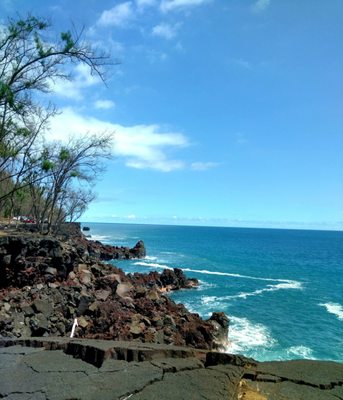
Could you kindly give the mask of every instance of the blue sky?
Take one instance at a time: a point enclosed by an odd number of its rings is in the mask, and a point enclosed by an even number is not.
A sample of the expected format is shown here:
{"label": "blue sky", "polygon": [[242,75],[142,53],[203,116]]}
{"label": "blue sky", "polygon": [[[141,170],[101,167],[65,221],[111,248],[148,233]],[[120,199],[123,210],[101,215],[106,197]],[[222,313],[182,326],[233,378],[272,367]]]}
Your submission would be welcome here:
{"label": "blue sky", "polygon": [[0,4],[1,23],[5,23],[8,16],[30,12],[36,15],[50,18],[56,31],[66,30],[73,24],[78,28],[85,27],[85,36],[96,48],[110,50],[113,58],[120,60],[120,64],[109,68],[106,87],[81,66],[73,70],[74,82],[55,82],[52,99],[63,111],[51,124],[51,137],[57,138],[67,135],[81,135],[85,132],[114,132],[113,159],[107,163],[107,170],[95,186],[98,196],[82,219],[88,221],[325,229],[343,229],[343,78],[342,25],[343,5],[342,0],[131,0],[125,1],[103,0],[51,0],[3,0]]}

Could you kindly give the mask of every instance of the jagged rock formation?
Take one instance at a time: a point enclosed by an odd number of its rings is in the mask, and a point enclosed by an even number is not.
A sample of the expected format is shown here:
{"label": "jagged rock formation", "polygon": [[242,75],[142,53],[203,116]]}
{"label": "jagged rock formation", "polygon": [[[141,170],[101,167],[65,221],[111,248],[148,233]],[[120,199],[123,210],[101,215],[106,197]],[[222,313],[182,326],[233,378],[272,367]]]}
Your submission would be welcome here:
{"label": "jagged rock formation", "polygon": [[[83,237],[63,242],[54,238],[27,236],[9,236],[0,238],[0,336],[12,338],[39,336],[69,336],[76,317],[79,325],[76,330],[76,337],[104,339],[133,340],[144,342],[185,345],[206,349],[218,348],[226,345],[228,333],[228,321],[219,314],[214,315],[209,321],[203,321],[198,314],[191,313],[181,304],[175,304],[164,292],[170,290],[195,287],[198,281],[187,279],[181,269],[167,270],[157,273],[125,275],[123,271],[111,265],[103,264],[100,259],[113,257],[118,248],[89,241]],[[121,250],[124,257],[139,257],[145,254],[144,244],[140,240],[133,249]]]}
{"label": "jagged rock formation", "polygon": [[104,245],[99,242],[90,241],[81,236],[74,237],[70,240],[65,242],[52,237],[37,236],[31,235],[11,235],[0,237],[0,287],[5,288],[10,286],[21,287],[40,282],[53,282],[56,280],[65,280],[70,272],[81,262],[87,262],[101,260],[140,258],[146,255],[144,243],[140,241],[132,248]]}

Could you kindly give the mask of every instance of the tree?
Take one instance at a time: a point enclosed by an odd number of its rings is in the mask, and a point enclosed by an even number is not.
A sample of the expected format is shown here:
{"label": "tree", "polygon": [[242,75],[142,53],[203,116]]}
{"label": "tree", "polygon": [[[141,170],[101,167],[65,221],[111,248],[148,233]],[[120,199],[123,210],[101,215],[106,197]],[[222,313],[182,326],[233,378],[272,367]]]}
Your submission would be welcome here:
{"label": "tree", "polygon": [[90,190],[79,189],[81,190],[70,190],[66,192],[62,202],[61,203],[62,206],[61,211],[61,216],[64,215],[64,219],[69,222],[73,222],[77,220],[86,210],[88,206],[96,197],[94,193]]}
{"label": "tree", "polygon": [[[77,139],[70,139],[67,144],[57,143],[51,144],[44,149],[40,166],[31,168],[25,179],[30,188],[33,202],[33,210],[35,218],[41,230],[50,233],[52,227],[58,225],[66,218],[73,219],[80,216],[94,196],[90,191],[85,191],[84,187],[91,184],[99,175],[104,170],[99,160],[111,157],[111,135],[105,133],[101,135],[91,136],[90,135]],[[32,160],[33,165],[37,164],[36,160]]]}
{"label": "tree", "polygon": [[23,177],[27,176],[30,168],[37,168],[41,163],[41,149],[38,145],[38,138],[46,128],[50,118],[58,112],[51,103],[45,103],[42,96],[36,96],[40,93],[46,93],[50,91],[53,83],[56,79],[71,79],[70,68],[70,63],[80,63],[88,65],[92,73],[97,75],[104,81],[104,74],[103,67],[110,64],[108,56],[93,50],[82,38],[82,32],[62,32],[58,40],[46,40],[43,36],[48,37],[51,26],[48,21],[30,15],[24,19],[9,20],[7,26],[0,31],[0,185],[5,188],[5,182],[11,181],[11,189],[3,190],[0,196],[0,201],[11,195],[25,184]]}

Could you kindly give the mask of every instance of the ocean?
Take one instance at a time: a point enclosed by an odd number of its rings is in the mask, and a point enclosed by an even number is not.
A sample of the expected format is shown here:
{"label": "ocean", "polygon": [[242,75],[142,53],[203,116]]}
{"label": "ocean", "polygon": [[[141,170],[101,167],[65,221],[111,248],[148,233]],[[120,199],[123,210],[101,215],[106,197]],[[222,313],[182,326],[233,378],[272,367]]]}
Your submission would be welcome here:
{"label": "ocean", "polygon": [[84,223],[90,230],[91,239],[114,245],[132,247],[141,238],[147,247],[147,258],[138,260],[112,261],[126,272],[148,272],[152,270],[161,271],[165,268],[181,268],[188,277],[197,278],[200,282],[199,288],[174,292],[170,295],[174,301],[182,303],[192,312],[196,312],[206,319],[215,311],[224,311],[230,319],[228,352],[242,354],[260,361],[273,360],[307,359],[330,360],[343,362],[343,232],[333,231],[320,231],[205,227],[88,223]]}

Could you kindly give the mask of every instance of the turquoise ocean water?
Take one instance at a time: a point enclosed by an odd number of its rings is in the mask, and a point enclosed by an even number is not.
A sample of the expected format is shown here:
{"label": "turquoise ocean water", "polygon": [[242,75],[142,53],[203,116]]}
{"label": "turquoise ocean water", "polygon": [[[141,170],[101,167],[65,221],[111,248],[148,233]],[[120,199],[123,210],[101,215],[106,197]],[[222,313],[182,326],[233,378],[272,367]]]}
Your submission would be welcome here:
{"label": "turquoise ocean water", "polygon": [[140,239],[144,240],[147,250],[146,259],[113,262],[127,272],[145,272],[175,267],[182,268],[187,276],[199,279],[201,284],[198,289],[177,291],[171,295],[173,299],[186,305],[190,311],[199,313],[205,320],[215,311],[223,311],[230,317],[229,346],[226,351],[240,353],[258,360],[313,359],[325,359],[343,362],[343,232],[290,230],[201,227],[87,223],[92,239],[115,245],[132,246]]}

